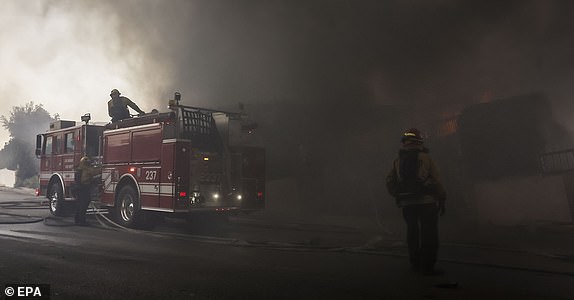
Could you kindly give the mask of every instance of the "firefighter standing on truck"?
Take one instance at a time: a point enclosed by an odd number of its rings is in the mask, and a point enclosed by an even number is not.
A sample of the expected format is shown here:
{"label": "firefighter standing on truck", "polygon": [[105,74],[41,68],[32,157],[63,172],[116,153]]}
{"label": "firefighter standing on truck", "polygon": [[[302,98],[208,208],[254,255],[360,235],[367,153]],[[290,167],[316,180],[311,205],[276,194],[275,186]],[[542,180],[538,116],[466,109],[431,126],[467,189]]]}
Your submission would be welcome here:
{"label": "firefighter standing on truck", "polygon": [[140,114],[145,114],[145,112],[140,109],[135,103],[128,98],[120,95],[120,93],[117,89],[113,89],[110,94],[111,98],[108,102],[108,112],[112,123],[125,119],[131,118],[128,108],[128,106]]}
{"label": "firefighter standing on truck", "polygon": [[412,128],[404,132],[401,140],[402,146],[399,152],[399,157],[394,160],[392,168],[386,179],[387,188],[390,194],[395,197],[398,206],[402,208],[403,216],[407,225],[407,241],[411,266],[414,271],[421,271],[425,275],[437,275],[441,273],[434,268],[437,259],[438,245],[438,215],[444,215],[446,194],[441,182],[436,164],[429,155],[429,150],[423,146],[423,138],[417,129]]}
{"label": "firefighter standing on truck", "polygon": [[89,224],[86,221],[86,212],[91,200],[90,192],[94,183],[94,177],[101,173],[101,168],[92,165],[92,162],[88,156],[81,157],[81,159],[79,164],[76,169],[75,176],[79,176],[79,178],[75,178],[77,186],[77,193],[78,199],[77,208],[75,216],[75,223],[78,225],[85,226]]}

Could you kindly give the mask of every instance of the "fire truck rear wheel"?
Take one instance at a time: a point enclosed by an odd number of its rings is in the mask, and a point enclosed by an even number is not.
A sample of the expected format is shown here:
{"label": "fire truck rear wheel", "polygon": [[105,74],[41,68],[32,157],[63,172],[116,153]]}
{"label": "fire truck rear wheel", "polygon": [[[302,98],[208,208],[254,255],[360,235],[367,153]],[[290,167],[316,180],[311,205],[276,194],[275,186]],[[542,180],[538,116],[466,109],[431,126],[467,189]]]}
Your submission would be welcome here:
{"label": "fire truck rear wheel", "polygon": [[49,190],[50,192],[48,195],[50,213],[57,217],[65,216],[66,214],[64,206],[63,193],[63,188],[59,182],[56,181],[51,183]]}
{"label": "fire truck rear wheel", "polygon": [[138,226],[139,221],[141,213],[138,195],[135,189],[130,185],[124,185],[120,190],[117,197],[116,204],[116,211],[117,221],[123,226],[130,227],[134,227]]}

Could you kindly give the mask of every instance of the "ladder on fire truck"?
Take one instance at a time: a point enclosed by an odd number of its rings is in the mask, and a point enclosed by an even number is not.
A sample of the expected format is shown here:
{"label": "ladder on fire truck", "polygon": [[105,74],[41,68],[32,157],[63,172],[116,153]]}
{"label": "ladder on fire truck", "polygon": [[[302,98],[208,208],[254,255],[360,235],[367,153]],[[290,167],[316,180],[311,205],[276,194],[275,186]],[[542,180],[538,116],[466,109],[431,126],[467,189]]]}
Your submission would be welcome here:
{"label": "ladder on fire truck", "polygon": [[546,174],[555,173],[560,173],[574,171],[574,149],[566,149],[564,150],[556,151],[544,153],[540,156],[540,160],[542,172]]}
{"label": "ladder on fire truck", "polygon": [[[210,140],[219,140],[217,139],[210,139],[219,134],[216,129],[215,120],[213,116],[213,111],[199,109],[199,108],[184,106],[180,105],[182,125],[182,136],[203,144]],[[223,145],[211,145],[216,147],[220,147]]]}
{"label": "ladder on fire truck", "polygon": [[201,148],[210,152],[218,152],[222,155],[223,161],[223,183],[226,190],[231,190],[231,155],[228,142],[222,137],[225,135],[218,131],[216,119],[213,115],[224,115],[228,118],[239,118],[240,114],[188,106],[182,105],[171,105],[171,109],[178,109],[182,123],[181,130],[181,136],[194,141]]}

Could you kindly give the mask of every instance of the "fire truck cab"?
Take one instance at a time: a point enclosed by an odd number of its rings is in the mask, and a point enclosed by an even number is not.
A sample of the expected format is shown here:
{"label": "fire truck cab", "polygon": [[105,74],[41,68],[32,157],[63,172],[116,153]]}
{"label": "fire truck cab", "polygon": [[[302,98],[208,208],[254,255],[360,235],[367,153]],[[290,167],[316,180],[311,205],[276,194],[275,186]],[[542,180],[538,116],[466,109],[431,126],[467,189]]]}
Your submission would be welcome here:
{"label": "fire truck cab", "polygon": [[74,169],[83,155],[87,155],[102,166],[100,189],[92,198],[115,213],[116,221],[123,226],[136,227],[145,222],[146,216],[153,212],[179,216],[194,213],[222,213],[261,209],[265,208],[265,154],[264,149],[239,143],[238,135],[247,134],[242,128],[249,128],[241,114],[185,106],[171,100],[168,112],[156,112],[137,117],[103,125],[82,124],[78,125],[69,121],[58,121],[52,124],[49,131],[38,136],[36,153],[40,159],[40,186],[38,194],[49,198],[51,212],[56,215],[64,215],[68,203],[76,200],[70,191],[74,181]]}
{"label": "fire truck cab", "polygon": [[36,194],[48,197],[50,212],[57,216],[63,216],[69,213],[70,205],[66,202],[76,200],[72,195],[71,189],[75,180],[75,168],[83,156],[87,155],[97,161],[101,160],[101,147],[99,147],[101,137],[105,127],[97,125],[76,125],[76,121],[69,121],[59,120],[50,124],[50,128],[47,133],[37,135],[36,148],[36,154],[40,159],[40,172],[39,176],[40,186]]}

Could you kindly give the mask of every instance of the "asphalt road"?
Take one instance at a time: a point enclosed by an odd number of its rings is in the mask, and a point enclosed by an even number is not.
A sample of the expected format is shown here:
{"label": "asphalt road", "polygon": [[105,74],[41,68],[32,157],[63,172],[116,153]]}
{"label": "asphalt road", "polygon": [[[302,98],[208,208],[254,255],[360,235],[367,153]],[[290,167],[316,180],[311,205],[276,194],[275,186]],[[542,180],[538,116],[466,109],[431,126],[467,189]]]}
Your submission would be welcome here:
{"label": "asphalt road", "polygon": [[409,271],[404,243],[382,237],[370,246],[364,243],[372,238],[371,233],[351,228],[330,226],[283,226],[255,218],[249,222],[243,217],[206,226],[205,219],[190,224],[180,220],[169,220],[149,232],[109,228],[92,216],[90,228],[73,226],[71,218],[51,219],[37,197],[0,190],[0,233],[0,299],[4,299],[4,285],[13,283],[50,284],[51,299],[574,299],[574,263],[551,255],[494,247],[474,247],[466,245],[446,245],[441,248],[440,266],[446,273],[441,276],[428,277]]}

